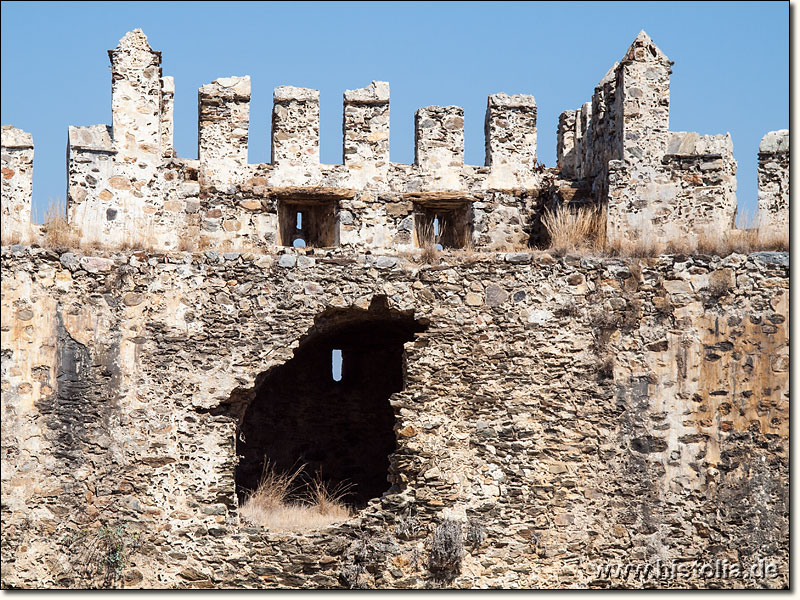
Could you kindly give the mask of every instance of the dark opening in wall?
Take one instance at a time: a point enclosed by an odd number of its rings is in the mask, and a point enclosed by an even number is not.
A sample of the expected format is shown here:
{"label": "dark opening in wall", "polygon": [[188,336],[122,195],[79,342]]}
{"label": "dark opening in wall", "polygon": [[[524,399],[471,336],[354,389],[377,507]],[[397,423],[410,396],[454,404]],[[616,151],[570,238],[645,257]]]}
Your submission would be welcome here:
{"label": "dark opening in wall", "polygon": [[472,235],[472,206],[470,201],[448,201],[437,203],[415,203],[414,217],[417,246],[422,247],[432,246],[438,249],[449,248],[455,249],[464,248],[468,245]]}
{"label": "dark opening in wall", "polygon": [[314,198],[304,199],[294,199],[288,200],[278,200],[280,242],[283,246],[306,247],[329,247],[338,245],[339,240],[337,216],[338,210],[338,202],[334,199],[318,199]]}
{"label": "dark opening in wall", "polygon": [[[303,464],[305,473],[317,475],[333,489],[340,484],[351,485],[344,502],[358,508],[388,490],[389,456],[395,451],[394,414],[388,397],[404,388],[405,364],[403,344],[425,328],[410,315],[388,309],[384,297],[373,301],[369,309],[333,309],[322,314],[289,361],[262,374],[252,400],[241,418],[237,443],[238,464],[235,475],[240,504],[248,491],[256,489],[265,463],[277,472],[291,472]],[[294,491],[296,498],[303,495],[302,486]]]}

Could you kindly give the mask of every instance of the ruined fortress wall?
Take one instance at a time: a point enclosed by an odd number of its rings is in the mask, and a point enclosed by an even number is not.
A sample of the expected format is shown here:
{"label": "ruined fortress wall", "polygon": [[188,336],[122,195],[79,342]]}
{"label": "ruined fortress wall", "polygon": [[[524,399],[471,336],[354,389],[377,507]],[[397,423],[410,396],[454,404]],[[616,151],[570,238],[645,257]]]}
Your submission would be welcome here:
{"label": "ruined fortress wall", "polygon": [[34,148],[31,134],[9,126],[2,126],[2,174],[0,178],[2,185],[2,208],[0,212],[0,219],[3,243],[28,243],[31,238],[31,203],[33,180],[33,168]]}
{"label": "ruined fortress wall", "polygon": [[731,135],[700,136],[696,133],[670,132],[667,152],[658,165],[645,171],[624,161],[609,162],[609,175],[610,179],[607,231],[611,239],[625,239],[642,240],[651,238],[662,243],[678,240],[720,239],[733,228],[736,211],[736,162],[733,157]]}
{"label": "ruined fortress wall", "polygon": [[789,240],[789,130],[778,130],[766,134],[759,145],[758,180],[758,222],[760,235],[767,239],[775,238],[783,240]]}
{"label": "ruined fortress wall", "polygon": [[586,181],[596,202],[608,205],[607,235],[610,242],[645,240],[665,244],[672,240],[696,240],[703,237],[717,237],[733,228],[736,209],[736,162],[733,156],[730,136],[700,136],[695,133],[669,132],[669,79],[672,63],[643,31],[636,39],[619,64],[615,64],[595,89],[591,104],[587,103],[578,111],[566,111],[559,119],[557,152],[562,178]]}
{"label": "ruined fortress wall", "polygon": [[[270,164],[248,164],[250,81],[248,77],[224,77],[201,87],[198,93],[198,159],[177,158],[173,144],[174,79],[162,76],[160,53],[151,49],[143,32],[135,29],[111,51],[113,126],[69,127],[67,219],[83,243],[168,250],[200,248],[271,251],[300,242],[317,247],[344,246],[356,252],[389,250],[404,252],[430,244],[501,252],[527,245],[543,209],[557,196],[564,203],[590,202],[608,207],[607,231],[610,243],[648,240],[653,243],[718,238],[732,229],[736,207],[736,168],[730,137],[668,131],[671,62],[642,31],[621,60],[604,76],[589,102],[560,116],[558,130],[558,169],[546,169],[537,163],[537,107],[532,95],[493,94],[488,98],[485,125],[485,166],[464,165],[463,108],[426,106],[415,113],[415,163],[409,166],[389,160],[389,84],[375,81],[365,88],[344,91],[342,164],[321,165],[319,151],[319,91],[282,85],[274,90]],[[21,216],[18,227],[8,220],[6,238],[29,235],[24,215],[30,210],[30,187],[3,182],[4,206]],[[10,149],[4,156],[23,156],[8,133]],[[429,231],[438,222],[446,230],[437,236]],[[773,227],[769,210],[764,218],[767,229]]]}
{"label": "ruined fortress wall", "polygon": [[[2,251],[2,476],[3,586],[15,587],[121,585],[132,587],[402,587],[451,586],[564,587],[620,585],[620,580],[597,578],[601,563],[723,559],[749,564],[761,556],[778,564],[777,579],[725,581],[735,587],[788,585],[788,255],[777,253],[707,257],[668,256],[637,260],[555,257],[545,254],[494,254],[459,263],[429,266],[380,255],[347,256],[320,250],[277,256],[234,253],[113,254],[108,258],[7,245]],[[405,346],[405,388],[391,397],[397,450],[389,457],[390,490],[342,525],[306,534],[279,533],[241,524],[234,487],[237,423],[262,373],[287,361],[323,315],[349,308],[368,312],[377,301],[427,327]],[[122,533],[128,559],[119,573],[89,569],[86,530],[99,523]],[[453,580],[434,568],[430,546],[439,526],[456,521],[465,550]],[[664,587],[708,586],[701,577],[660,582]]]}

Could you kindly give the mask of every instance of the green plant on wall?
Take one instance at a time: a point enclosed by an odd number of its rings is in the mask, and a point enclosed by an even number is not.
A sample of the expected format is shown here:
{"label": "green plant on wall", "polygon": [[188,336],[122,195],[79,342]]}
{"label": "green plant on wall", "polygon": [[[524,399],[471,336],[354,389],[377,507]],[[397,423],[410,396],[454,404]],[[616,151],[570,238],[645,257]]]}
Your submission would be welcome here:
{"label": "green plant on wall", "polygon": [[78,585],[91,588],[112,588],[118,585],[124,570],[130,561],[130,557],[137,551],[140,545],[140,537],[138,532],[132,531],[124,524],[103,524],[97,529],[84,529],[73,536],[68,542],[72,557],[72,564],[75,570],[74,574]]}

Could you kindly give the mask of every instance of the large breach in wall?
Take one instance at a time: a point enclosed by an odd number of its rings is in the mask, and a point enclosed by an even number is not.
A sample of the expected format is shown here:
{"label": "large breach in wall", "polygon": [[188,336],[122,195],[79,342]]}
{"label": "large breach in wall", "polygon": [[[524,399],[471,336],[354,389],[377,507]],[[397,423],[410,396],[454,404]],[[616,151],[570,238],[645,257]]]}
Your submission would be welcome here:
{"label": "large breach in wall", "polygon": [[389,455],[395,451],[394,412],[389,402],[390,395],[404,388],[405,365],[403,345],[426,327],[410,315],[389,309],[384,298],[375,298],[367,311],[355,308],[329,310],[316,318],[315,325],[301,343],[293,358],[261,375],[252,399],[241,420],[237,442],[238,465],[236,473],[237,492],[241,502],[249,490],[255,490],[265,465],[279,472],[290,472],[303,465],[306,474],[318,475],[332,487],[344,485],[350,488],[344,501],[356,507],[363,507],[372,498],[378,497],[388,489]]}

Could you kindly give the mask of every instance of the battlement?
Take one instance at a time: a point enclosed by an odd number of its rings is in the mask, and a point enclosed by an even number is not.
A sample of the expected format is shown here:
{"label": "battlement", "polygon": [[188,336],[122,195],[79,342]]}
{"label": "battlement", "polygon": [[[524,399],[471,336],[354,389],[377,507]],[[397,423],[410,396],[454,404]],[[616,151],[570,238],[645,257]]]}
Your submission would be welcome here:
{"label": "battlement", "polygon": [[[68,127],[67,220],[84,241],[113,246],[136,241],[169,250],[182,247],[248,247],[272,251],[287,245],[342,245],[359,251],[374,249],[405,251],[428,244],[491,250],[529,245],[533,223],[548,202],[553,184],[589,190],[595,203],[608,205],[607,230],[610,240],[649,238],[662,241],[732,228],[736,205],[736,167],[730,137],[669,132],[669,79],[672,63],[643,31],[596,87],[591,102],[560,115],[557,135],[558,169],[546,169],[537,162],[537,103],[532,95],[499,93],[488,96],[485,118],[485,166],[464,164],[464,110],[456,106],[420,107],[414,115],[415,147],[413,164],[392,163],[389,156],[390,87],[386,82],[374,81],[364,88],[343,91],[342,164],[320,164],[319,90],[287,86],[276,87],[273,98],[270,164],[247,163],[251,88],[249,76],[221,77],[198,89],[198,159],[178,158],[173,147],[174,78],[162,74],[160,53],[151,48],[142,30],[133,30],[111,51],[112,126]],[[11,214],[3,234],[27,239],[31,192],[32,144],[4,130],[3,144],[10,160],[28,161],[26,168],[12,169],[20,183],[3,180],[3,212]]]}

